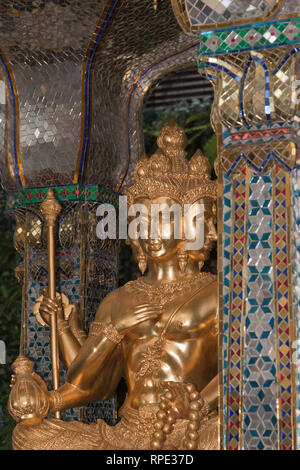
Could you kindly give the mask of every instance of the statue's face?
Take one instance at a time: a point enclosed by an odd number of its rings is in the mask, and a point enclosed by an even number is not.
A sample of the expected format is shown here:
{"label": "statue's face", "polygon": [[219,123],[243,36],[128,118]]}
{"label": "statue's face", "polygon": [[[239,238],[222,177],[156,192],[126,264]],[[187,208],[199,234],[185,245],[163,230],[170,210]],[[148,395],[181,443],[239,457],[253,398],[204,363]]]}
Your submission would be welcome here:
{"label": "statue's face", "polygon": [[[181,238],[176,239],[175,234],[175,219],[176,217],[172,211],[170,211],[170,223],[165,223],[164,219],[161,213],[158,214],[157,223],[156,225],[153,218],[151,216],[154,205],[165,205],[165,207],[170,208],[175,204],[179,205],[174,199],[167,197],[158,197],[153,199],[141,198],[135,201],[136,204],[140,204],[144,206],[146,210],[140,213],[140,226],[141,236],[138,241],[141,248],[148,258],[155,260],[156,259],[168,259],[173,257],[176,253],[179,247],[182,242]],[[134,247],[137,241],[133,241],[133,245]],[[182,223],[181,218],[178,224]]]}
{"label": "statue's face", "polygon": [[[217,240],[217,233],[215,224],[216,214],[216,204],[210,198],[205,198],[195,201],[194,205],[199,204],[203,205],[204,209],[204,215],[203,219],[204,229],[204,239],[202,249],[190,250],[189,255],[192,260],[203,261],[209,258],[209,255],[212,248],[213,243]],[[191,228],[189,233],[194,234],[194,237],[186,241],[194,242],[196,238],[196,224],[195,219],[191,219]]]}
{"label": "statue's face", "polygon": [[[185,233],[189,234],[189,238],[185,237],[185,244],[195,242],[199,228],[196,223],[196,218],[184,219],[184,211],[175,199],[168,197],[159,197],[152,199],[140,198],[135,201],[135,204],[141,204],[146,210],[139,213],[139,230],[141,234],[137,240],[130,239],[133,249],[140,247],[147,257],[153,260],[168,260],[175,256],[178,249],[182,246]],[[207,259],[213,243],[217,238],[214,222],[213,205],[211,199],[200,199],[192,205],[202,204],[204,208],[204,217],[202,220],[204,232],[204,243],[200,249],[192,250],[188,251],[190,258],[198,261]],[[156,226],[153,216],[151,217],[154,205],[163,205],[170,211],[166,218],[160,213],[156,220]],[[173,211],[175,207],[180,208],[179,214]],[[178,228],[181,227],[182,236],[178,236]],[[187,231],[184,224],[189,224],[188,232]]]}

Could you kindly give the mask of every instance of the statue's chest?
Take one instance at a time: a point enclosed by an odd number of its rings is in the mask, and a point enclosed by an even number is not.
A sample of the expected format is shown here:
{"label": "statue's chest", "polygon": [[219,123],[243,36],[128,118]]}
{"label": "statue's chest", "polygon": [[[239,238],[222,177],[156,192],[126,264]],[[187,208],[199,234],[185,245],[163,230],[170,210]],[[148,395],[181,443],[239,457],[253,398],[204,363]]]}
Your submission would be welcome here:
{"label": "statue's chest", "polygon": [[193,311],[190,307],[182,307],[179,305],[170,304],[172,305],[166,305],[164,313],[162,314],[154,326],[154,331],[159,335],[163,332],[165,332],[165,336],[170,339],[179,335],[186,335],[196,330],[199,326],[199,316],[197,311]]}
{"label": "statue's chest", "polygon": [[187,336],[199,328],[199,318],[196,311],[194,311],[188,307],[181,307],[181,305],[173,303],[169,305],[165,305],[165,311],[155,320],[145,322],[137,326],[132,333],[136,338],[145,338],[158,337],[163,334],[165,338],[172,339],[176,339],[180,336]]}

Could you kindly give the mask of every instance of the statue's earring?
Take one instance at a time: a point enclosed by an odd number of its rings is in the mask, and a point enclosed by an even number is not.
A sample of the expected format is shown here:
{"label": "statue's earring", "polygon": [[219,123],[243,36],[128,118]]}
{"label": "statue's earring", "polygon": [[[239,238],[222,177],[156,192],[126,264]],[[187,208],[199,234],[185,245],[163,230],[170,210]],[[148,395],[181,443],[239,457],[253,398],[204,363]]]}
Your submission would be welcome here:
{"label": "statue's earring", "polygon": [[141,249],[140,248],[137,257],[138,265],[140,272],[141,270],[142,276],[145,272],[147,267],[147,259],[145,255]]}
{"label": "statue's earring", "polygon": [[183,243],[177,252],[177,258],[179,265],[180,271],[183,273],[185,271],[188,261],[188,254],[185,248],[185,244]]}
{"label": "statue's earring", "polygon": [[217,208],[215,203],[213,203],[212,207],[213,221],[215,225],[217,222]]}
{"label": "statue's earring", "polygon": [[199,271],[201,271],[201,269],[202,269],[204,265],[204,261],[199,261],[198,264]]}

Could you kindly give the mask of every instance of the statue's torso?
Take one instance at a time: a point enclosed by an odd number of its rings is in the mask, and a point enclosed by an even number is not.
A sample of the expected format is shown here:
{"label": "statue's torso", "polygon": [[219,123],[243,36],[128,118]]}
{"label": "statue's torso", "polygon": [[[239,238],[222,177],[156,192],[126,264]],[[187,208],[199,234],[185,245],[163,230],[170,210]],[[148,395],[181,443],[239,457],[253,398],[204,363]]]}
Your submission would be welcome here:
{"label": "statue's torso", "polygon": [[[157,320],[144,322],[133,329],[127,336],[122,346],[123,363],[128,387],[128,392],[126,403],[132,407],[137,408],[141,405],[149,403],[157,403],[159,399],[159,385],[161,381],[189,382],[195,384],[198,390],[202,390],[217,373],[217,343],[216,326],[217,318],[216,314],[217,306],[217,284],[215,280],[202,287],[200,291],[194,289],[174,299],[169,303],[165,303],[165,310]],[[163,340],[156,354],[153,350],[171,316],[178,309],[163,335]],[[134,305],[131,297],[127,303]]]}

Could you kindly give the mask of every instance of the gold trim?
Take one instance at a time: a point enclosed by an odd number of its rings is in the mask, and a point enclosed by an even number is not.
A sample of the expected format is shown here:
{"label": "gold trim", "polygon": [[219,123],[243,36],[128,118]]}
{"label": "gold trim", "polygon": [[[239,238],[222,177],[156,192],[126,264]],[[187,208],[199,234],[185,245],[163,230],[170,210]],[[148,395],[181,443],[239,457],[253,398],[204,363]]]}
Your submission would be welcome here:
{"label": "gold trim", "polygon": [[[171,3],[174,14],[179,24],[182,28],[187,33],[191,32],[191,29],[188,17],[185,6],[185,0],[171,0]],[[182,11],[179,11],[181,7]],[[185,18],[182,17],[185,16]]]}
{"label": "gold trim", "polygon": [[[203,32],[213,30],[233,27],[238,26],[244,26],[263,22],[267,19],[276,14],[280,9],[282,5],[283,0],[277,0],[273,7],[269,10],[263,15],[245,20],[241,19],[236,21],[211,24],[207,24],[203,26],[191,26],[188,21],[189,28],[184,27],[182,22],[178,18],[176,12],[181,7],[184,12],[188,17],[184,4],[186,0],[171,0],[172,5],[174,13],[178,22],[183,29],[187,32]],[[294,13],[293,15],[284,16],[279,19],[285,19],[289,17],[295,17]]]}
{"label": "gold trim", "polygon": [[300,16],[300,12],[298,13],[293,13],[286,15],[278,16],[280,17],[276,18],[276,21],[281,20],[286,20],[295,18],[299,18]]}
{"label": "gold trim", "polygon": [[[28,243],[26,235],[24,238],[24,257],[23,261],[24,269],[24,274],[22,288],[21,326],[20,342],[19,351],[19,355],[26,355],[27,351],[27,333],[28,313],[27,309],[28,299],[27,283],[28,265]],[[27,233],[28,219],[28,214],[26,210],[25,215],[25,234]]]}

